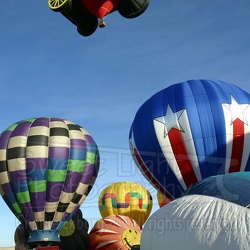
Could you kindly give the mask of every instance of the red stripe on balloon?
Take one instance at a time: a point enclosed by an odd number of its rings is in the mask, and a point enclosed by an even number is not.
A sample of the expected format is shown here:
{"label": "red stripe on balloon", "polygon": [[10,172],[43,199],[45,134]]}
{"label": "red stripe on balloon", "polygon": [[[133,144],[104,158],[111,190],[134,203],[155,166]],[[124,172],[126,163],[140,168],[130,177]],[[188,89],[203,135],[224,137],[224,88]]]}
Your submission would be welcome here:
{"label": "red stripe on balloon", "polygon": [[138,198],[138,205],[140,209],[142,209],[143,201],[143,199],[142,198]]}
{"label": "red stripe on balloon", "polygon": [[138,163],[143,172],[143,174],[145,174],[155,187],[164,195],[171,200],[175,199],[174,198],[171,194],[166,191],[158,182],[156,178],[152,175],[144,163],[139,154],[136,148],[134,148],[134,156],[135,156]]}
{"label": "red stripe on balloon", "polygon": [[244,142],[244,124],[241,120],[237,118],[233,123],[233,141],[231,158],[229,170],[229,172],[239,172],[240,170],[241,163],[242,159],[242,155]]}
{"label": "red stripe on balloon", "polygon": [[130,204],[130,193],[127,193],[125,196],[125,203]]}
{"label": "red stripe on balloon", "polygon": [[169,131],[168,135],[172,149],[176,159],[179,168],[185,183],[187,187],[197,182],[198,181],[194,171],[184,142],[180,130],[173,128]]}

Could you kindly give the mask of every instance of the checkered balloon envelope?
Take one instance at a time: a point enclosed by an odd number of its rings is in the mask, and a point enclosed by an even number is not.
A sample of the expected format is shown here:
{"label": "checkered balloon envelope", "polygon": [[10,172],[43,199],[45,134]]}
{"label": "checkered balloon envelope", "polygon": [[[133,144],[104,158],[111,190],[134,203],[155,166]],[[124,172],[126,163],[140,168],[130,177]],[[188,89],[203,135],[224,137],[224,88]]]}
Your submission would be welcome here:
{"label": "checkered balloon envelope", "polygon": [[73,215],[84,201],[91,189],[96,179],[99,168],[99,152],[96,143],[88,132],[80,126],[70,121],[56,118],[44,118],[42,117],[23,120],[12,125],[3,132],[0,136],[0,191],[3,198],[11,210],[30,232],[30,241],[42,241],[45,239],[49,241],[55,241],[59,238],[58,233],[63,226]]}

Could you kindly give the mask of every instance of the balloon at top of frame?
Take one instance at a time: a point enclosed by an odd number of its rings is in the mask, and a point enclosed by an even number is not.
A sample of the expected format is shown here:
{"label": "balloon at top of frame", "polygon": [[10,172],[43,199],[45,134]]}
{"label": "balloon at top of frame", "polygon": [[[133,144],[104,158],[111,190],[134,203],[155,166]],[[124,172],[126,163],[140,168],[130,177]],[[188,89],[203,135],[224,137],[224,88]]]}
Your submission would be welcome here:
{"label": "balloon at top of frame", "polygon": [[83,36],[89,36],[95,32],[98,26],[102,28],[106,26],[106,21],[103,19],[113,12],[117,11],[122,16],[129,19],[138,17],[145,12],[149,5],[150,0],[62,0],[58,1],[52,0],[48,0],[48,5],[50,9],[56,12],[59,12],[65,17],[73,24],[77,27],[77,32]]}
{"label": "balloon at top of frame", "polygon": [[183,195],[184,191],[193,184],[209,176],[231,172],[250,171],[250,94],[230,83],[216,80],[191,80],[184,82],[175,84],[157,93],[150,98],[141,106],[136,114],[131,127],[129,137],[131,152],[138,167],[147,178],[159,191],[170,199],[177,198]]}

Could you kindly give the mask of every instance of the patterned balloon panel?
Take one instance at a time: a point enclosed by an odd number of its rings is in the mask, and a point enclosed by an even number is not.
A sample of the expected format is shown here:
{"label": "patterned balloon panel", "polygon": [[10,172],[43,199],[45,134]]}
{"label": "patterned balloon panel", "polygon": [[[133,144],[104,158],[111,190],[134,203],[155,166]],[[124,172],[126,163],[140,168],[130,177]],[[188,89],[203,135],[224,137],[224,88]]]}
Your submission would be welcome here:
{"label": "patterned balloon panel", "polygon": [[103,250],[127,250],[132,248],[132,246],[140,244],[141,232],[141,228],[133,219],[126,216],[118,215],[111,215],[100,220],[96,222],[89,234],[90,238],[90,250],[96,250],[94,249]]}
{"label": "patterned balloon panel", "polygon": [[0,137],[0,183],[1,193],[7,204],[18,219],[32,231],[41,230],[59,230],[64,224],[79,208],[88,194],[95,181],[99,167],[99,151],[93,139],[85,129],[70,121],[56,118],[31,118],[12,125],[3,132]]}
{"label": "patterned balloon panel", "polygon": [[98,200],[99,210],[103,218],[112,215],[123,215],[128,216],[134,219],[138,224],[142,226],[148,217],[152,209],[152,198],[148,190],[141,185],[137,183],[133,182],[116,182],[106,187],[101,193]]}
{"label": "patterned balloon panel", "polygon": [[136,115],[132,124],[129,137],[130,141],[131,152],[137,165],[142,172],[155,187],[162,193],[170,199],[176,198],[182,196],[185,190],[195,183],[209,176],[231,172],[245,171],[249,171],[250,167],[249,155],[250,149],[250,95],[238,87],[230,83],[214,80],[192,80],[175,84],[157,93],[150,98],[141,106]]}

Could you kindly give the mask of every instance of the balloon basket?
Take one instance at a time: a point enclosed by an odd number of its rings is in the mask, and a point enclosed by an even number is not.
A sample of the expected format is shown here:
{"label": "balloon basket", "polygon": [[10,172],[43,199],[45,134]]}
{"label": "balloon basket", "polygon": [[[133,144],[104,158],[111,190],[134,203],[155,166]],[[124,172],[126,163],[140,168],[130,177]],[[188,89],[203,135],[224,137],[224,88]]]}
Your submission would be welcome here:
{"label": "balloon basket", "polygon": [[106,26],[106,22],[103,20],[102,19],[99,23],[99,27],[102,28]]}
{"label": "balloon basket", "polygon": [[48,245],[52,242],[60,242],[59,230],[38,230],[36,231],[30,231],[29,234],[28,243],[36,242],[41,243],[43,243],[43,246],[47,241]]}

